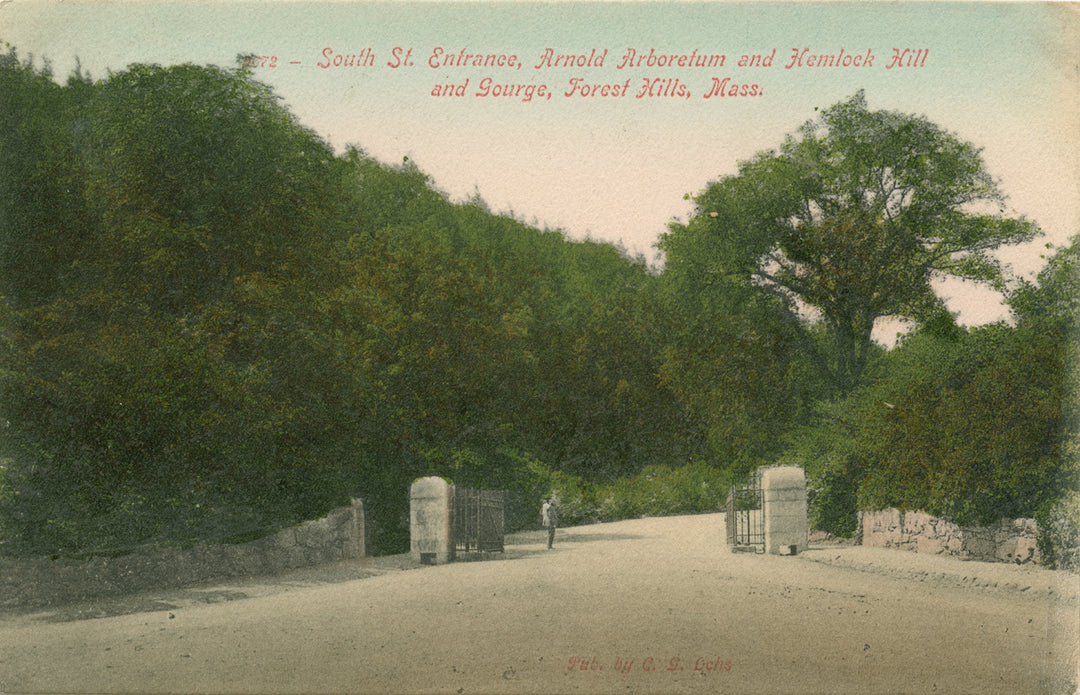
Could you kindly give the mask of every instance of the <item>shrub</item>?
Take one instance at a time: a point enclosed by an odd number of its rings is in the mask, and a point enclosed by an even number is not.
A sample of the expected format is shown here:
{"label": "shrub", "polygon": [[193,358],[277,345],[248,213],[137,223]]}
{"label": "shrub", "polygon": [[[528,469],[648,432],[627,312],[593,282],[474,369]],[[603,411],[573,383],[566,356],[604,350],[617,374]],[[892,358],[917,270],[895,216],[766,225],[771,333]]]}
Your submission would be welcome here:
{"label": "shrub", "polygon": [[841,463],[833,466],[826,467],[814,485],[808,507],[809,517],[809,526],[814,529],[827,532],[840,537],[851,538],[858,529],[857,483],[848,466]]}
{"label": "shrub", "polygon": [[806,472],[808,489],[808,519],[810,528],[846,538],[854,534],[858,526],[859,459],[853,437],[844,425],[846,401],[823,404],[819,422],[798,431],[786,456],[778,463],[801,466]]}
{"label": "shrub", "polygon": [[729,474],[703,462],[694,462],[675,468],[665,465],[649,465],[632,478],[619,479],[598,489],[597,497],[602,500],[599,510],[599,517],[606,521],[639,517],[715,511],[720,509],[724,502],[730,482]]}
{"label": "shrub", "polygon": [[1068,493],[1051,508],[1045,520],[1040,520],[1042,531],[1040,547],[1044,560],[1053,568],[1080,571],[1080,494],[1074,491]]}
{"label": "shrub", "polygon": [[598,518],[594,486],[577,476],[554,469],[530,453],[504,447],[497,454],[503,469],[508,472],[508,477],[499,481],[508,491],[506,518],[507,529],[511,531],[539,526],[539,513],[542,501],[553,494],[559,499],[559,524],[570,525],[596,522]]}

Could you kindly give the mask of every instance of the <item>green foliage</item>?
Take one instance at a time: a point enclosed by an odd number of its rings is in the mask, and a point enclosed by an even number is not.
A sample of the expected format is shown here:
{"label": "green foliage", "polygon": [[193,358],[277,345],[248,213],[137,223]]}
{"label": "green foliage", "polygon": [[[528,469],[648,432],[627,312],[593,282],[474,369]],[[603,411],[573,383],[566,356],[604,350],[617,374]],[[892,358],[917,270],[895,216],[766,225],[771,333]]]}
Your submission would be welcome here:
{"label": "green foliage", "polygon": [[333,220],[333,154],[326,145],[300,126],[265,86],[226,70],[188,65],[169,67],[134,65],[99,84],[83,115],[87,124],[75,139],[79,172],[88,205],[100,226],[100,234],[85,250],[97,267],[90,281],[121,284],[133,299],[153,309],[176,312],[231,298],[238,282],[253,278],[280,282],[300,278],[315,287],[327,274],[327,218]]}
{"label": "green foliage", "polygon": [[[858,504],[916,506],[961,520],[1038,511],[1063,539],[1071,533],[1053,492],[1075,484],[1075,346],[1075,247],[1054,257],[1038,286],[1025,284],[1010,298],[1020,325],[966,333],[925,294],[930,270],[996,283],[1003,277],[983,253],[1031,234],[1025,222],[970,214],[946,203],[997,199],[974,149],[921,119],[867,111],[860,97],[834,107],[776,153],[763,154],[698,197],[698,214],[663,238],[668,262],[661,276],[613,245],[570,241],[558,230],[538,230],[473,200],[452,203],[413,162],[385,166],[353,148],[338,156],[296,120],[248,70],[138,64],[96,83],[77,73],[64,86],[11,51],[0,59],[0,479],[0,552],[11,554],[117,553],[139,545],[247,540],[363,497],[371,552],[401,552],[408,544],[408,486],[420,475],[441,475],[465,486],[509,491],[508,528],[534,526],[541,498],[556,493],[563,524],[718,510],[732,480],[779,458],[805,464],[818,493],[811,510],[816,525],[846,536]],[[924,331],[889,354],[862,341],[869,316],[892,312],[925,320]],[[841,399],[819,402],[838,372],[866,381]],[[808,327],[792,302],[797,297],[823,311],[824,323]],[[897,165],[884,173],[870,166],[880,147]]]}
{"label": "green foliage", "polygon": [[593,483],[576,476],[554,471],[546,477],[548,494],[555,494],[559,501],[560,525],[570,525],[610,521],[647,516],[716,512],[722,508],[730,487],[731,475],[705,463],[697,461],[681,465],[649,465],[634,475],[603,483]]}
{"label": "green foliage", "polygon": [[5,463],[0,510],[8,552],[28,554],[98,552],[148,543],[237,538],[316,516],[356,495],[365,499],[373,552],[401,551],[408,538],[408,484],[420,475],[445,475],[471,486],[511,490],[511,524],[529,524],[540,492],[629,476],[653,462],[680,461],[699,451],[701,438],[680,401],[658,376],[665,330],[647,267],[608,244],[569,241],[558,231],[536,229],[486,209],[482,202],[451,203],[413,163],[386,167],[354,148],[337,157],[247,71],[211,67],[134,65],[95,84],[77,75],[64,87],[11,52],[0,63],[0,117],[11,128],[0,135],[0,154],[5,164],[0,205],[0,328],[2,413],[9,426],[0,447]]}
{"label": "green foliage", "polygon": [[1040,548],[1045,562],[1052,567],[1080,572],[1080,494],[1073,489],[1058,500],[1044,517],[1037,520],[1043,533],[1040,539]]}
{"label": "green foliage", "polygon": [[926,335],[911,337],[892,355],[887,377],[853,395],[843,404],[843,417],[852,442],[832,451],[847,455],[836,468],[845,484],[857,483],[859,509],[877,509],[893,506],[903,509],[919,509],[964,525],[988,524],[1002,518],[1031,516],[1076,484],[1076,471],[1063,463],[1061,448],[1063,344],[1042,332],[993,326],[973,331],[959,343]]}
{"label": "green foliage", "polygon": [[821,530],[843,538],[850,538],[858,532],[858,489],[856,483],[857,477],[850,468],[842,465],[834,465],[826,468],[816,481],[816,493],[808,504],[808,520],[811,528]]}
{"label": "green foliage", "polygon": [[1080,480],[1080,460],[1076,443],[1078,375],[1075,306],[1070,289],[1075,287],[1075,243],[1050,259],[1038,285],[1024,284],[1009,300],[1018,314],[1019,326],[995,325],[964,332],[947,314],[938,316],[880,360],[867,384],[843,399],[821,405],[816,423],[801,430],[787,455],[793,462],[806,466],[815,495],[811,503],[811,525],[844,536],[855,529],[856,510],[893,506],[927,511],[965,525],[988,524],[1004,517],[1034,517],[1045,531],[1043,554],[1052,561],[1057,543],[1069,548],[1068,499]]}
{"label": "green foliage", "polygon": [[[228,536],[251,515],[271,525],[303,517],[327,501],[311,498],[309,455],[327,439],[312,385],[332,379],[329,364],[307,360],[317,349],[313,330],[320,317],[308,301],[311,291],[337,276],[337,264],[321,231],[339,193],[333,157],[324,146],[296,124],[265,89],[234,74],[210,68],[136,66],[92,87],[78,81],[79,107],[53,114],[69,123],[56,129],[61,144],[24,157],[61,173],[69,185],[25,199],[9,216],[16,221],[42,207],[63,213],[55,220],[37,217],[40,232],[5,221],[3,254],[15,254],[37,234],[65,231],[44,245],[66,255],[59,264],[48,254],[30,260],[27,273],[5,275],[0,293],[11,299],[4,324],[7,371],[0,386],[11,431],[4,448],[15,463],[8,517],[20,552],[57,552],[93,546],[133,545],[164,535],[184,539],[210,533],[207,519],[226,524],[215,533]],[[221,505],[252,510],[252,514],[212,514]]]}
{"label": "green foliage", "polygon": [[773,459],[784,447],[784,433],[802,418],[808,406],[808,378],[805,362],[800,359],[798,338],[782,323],[764,311],[754,312],[750,302],[741,309],[718,316],[699,315],[685,321],[669,336],[660,373],[664,383],[685,403],[696,428],[704,434],[710,457],[727,463],[737,473],[745,473]]}
{"label": "green foliage", "polygon": [[[560,471],[551,471],[543,480],[547,483],[539,498],[555,497],[558,501],[559,524],[565,526],[594,523],[600,520],[598,515],[599,507],[597,502],[598,486],[578,476]],[[539,511],[539,499],[537,499],[532,508]],[[533,513],[534,525],[538,519],[538,514]]]}
{"label": "green foliage", "polygon": [[[1077,482],[1078,465],[1063,442],[1076,435],[1076,346],[1076,245],[1054,257],[1037,286],[1022,283],[1010,300],[1021,321],[1016,329],[997,326],[966,334],[931,290],[930,278],[946,274],[1005,290],[1007,277],[991,251],[1038,235],[1033,222],[1004,216],[1003,196],[984,167],[979,149],[921,117],[869,109],[862,92],[825,110],[779,146],[740,164],[737,174],[716,180],[695,198],[696,212],[686,224],[673,224],[659,245],[668,254],[665,275],[676,307],[702,319],[669,343],[668,379],[691,413],[714,418],[702,426],[712,446],[738,469],[751,469],[753,454],[806,466],[815,495],[810,508],[812,525],[846,537],[856,529],[857,510],[893,506],[923,510],[967,524],[1040,513]],[[922,329],[890,354],[873,345],[872,331],[881,317],[903,317]]]}
{"label": "green foliage", "polygon": [[813,420],[792,433],[791,444],[780,461],[781,464],[801,466],[806,471],[808,487],[808,511],[810,527],[841,537],[850,537],[857,531],[859,506],[857,497],[863,460],[859,455],[858,446],[846,419],[848,402],[822,402]]}
{"label": "green foliage", "polygon": [[1009,298],[1009,303],[1020,323],[1050,324],[1064,331],[1076,331],[1080,325],[1080,234],[1071,237],[1069,246],[1057,250],[1047,261],[1046,265],[1035,284],[1023,280]]}
{"label": "green foliage", "polygon": [[1001,246],[1031,240],[1039,231],[1030,221],[979,212],[980,206],[997,205],[1003,210],[1002,195],[985,169],[978,149],[921,117],[886,111],[869,111],[862,92],[823,111],[817,121],[809,121],[776,150],[762,152],[739,166],[738,173],[715,181],[695,199],[696,213],[686,225],[674,224],[659,244],[677,269],[692,268],[707,287],[743,282],[771,290],[788,303],[788,310],[796,315],[809,305],[823,322],[830,338],[827,351],[805,342],[806,353],[837,394],[847,393],[860,383],[870,357],[874,324],[880,317],[895,316],[922,322],[940,313],[941,305],[928,284],[933,275],[952,275],[1004,289],[1003,269],[990,253]]}
{"label": "green foliage", "polygon": [[730,475],[702,462],[694,462],[681,466],[656,465],[647,467],[631,478],[620,479],[604,487],[598,495],[601,501],[599,513],[602,520],[703,512],[715,512],[722,508],[730,487]]}
{"label": "green foliage", "polygon": [[48,66],[37,70],[32,60],[21,61],[13,48],[0,57],[0,274],[5,280],[4,293],[8,300],[20,304],[43,300],[59,289],[71,269],[75,251],[80,245],[82,209],[80,186],[69,165],[74,156],[72,140],[77,123],[75,115],[91,94],[89,80],[79,73],[73,74],[66,88],[55,84]]}
{"label": "green foliage", "polygon": [[1080,477],[1080,342],[1077,337],[1080,326],[1080,236],[1074,236],[1067,247],[1057,249],[1048,259],[1035,284],[1023,281],[1008,300],[1022,330],[1033,331],[1061,343],[1063,354],[1061,420],[1058,434],[1060,466],[1068,481],[1059,491],[1062,495],[1051,505],[1048,499],[1034,515],[1043,531],[1040,547],[1044,558],[1055,567],[1080,571],[1080,493],[1077,488]]}
{"label": "green foliage", "polygon": [[[666,265],[661,281],[661,314],[666,317],[663,361],[660,366],[662,381],[685,404],[688,419],[704,439],[699,446],[705,455],[741,475],[771,461],[784,449],[785,433],[804,419],[819,387],[806,356],[806,342],[813,340],[804,327],[785,308],[784,303],[738,273],[730,266],[744,249],[726,244],[728,237],[714,237],[698,232],[707,223],[698,217],[690,222],[691,228],[680,234],[676,224],[660,245],[666,250]],[[737,211],[755,217],[759,211]]]}

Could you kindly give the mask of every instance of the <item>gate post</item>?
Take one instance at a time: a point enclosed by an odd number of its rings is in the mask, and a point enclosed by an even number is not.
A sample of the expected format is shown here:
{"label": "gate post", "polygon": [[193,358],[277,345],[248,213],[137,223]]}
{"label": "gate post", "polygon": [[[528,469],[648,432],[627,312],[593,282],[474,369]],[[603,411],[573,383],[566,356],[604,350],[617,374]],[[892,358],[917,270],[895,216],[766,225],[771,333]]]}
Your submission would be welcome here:
{"label": "gate post", "polygon": [[417,480],[410,486],[410,553],[413,558],[425,564],[442,564],[454,560],[454,550],[451,532],[451,518],[452,486],[441,477],[426,477]]}
{"label": "gate post", "polygon": [[793,555],[806,549],[808,542],[808,520],[806,482],[805,473],[802,468],[795,466],[780,466],[767,468],[762,472],[761,483],[763,495],[765,552],[770,554]]}

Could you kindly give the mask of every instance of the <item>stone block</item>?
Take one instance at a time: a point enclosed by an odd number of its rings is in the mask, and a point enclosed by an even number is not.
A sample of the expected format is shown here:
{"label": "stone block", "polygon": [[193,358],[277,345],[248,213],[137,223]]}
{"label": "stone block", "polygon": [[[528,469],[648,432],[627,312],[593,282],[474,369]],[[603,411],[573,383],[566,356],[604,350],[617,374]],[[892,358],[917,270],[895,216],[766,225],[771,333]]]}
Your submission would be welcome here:
{"label": "stone block", "polygon": [[931,535],[934,531],[934,518],[923,512],[914,511],[903,514],[903,529],[905,533],[915,536]]}
{"label": "stone block", "polygon": [[995,559],[995,546],[993,537],[993,533],[989,529],[977,527],[964,528],[964,536],[963,551],[969,559],[986,561]]}
{"label": "stone block", "polygon": [[946,550],[946,546],[941,538],[931,535],[920,535],[915,537],[915,548],[916,552],[926,554],[943,554]]}
{"label": "stone block", "polygon": [[348,510],[348,524],[342,543],[343,555],[344,559],[362,558],[366,556],[366,523],[363,502],[359,499],[353,499]]}
{"label": "stone block", "polygon": [[293,548],[297,545],[296,532],[296,527],[281,530],[270,537],[270,543],[272,548],[284,550],[288,550]]}
{"label": "stone block", "polygon": [[903,529],[904,513],[894,508],[883,509],[864,513],[863,544],[873,547],[901,547],[906,543]]}
{"label": "stone block", "polygon": [[453,548],[451,542],[450,514],[452,488],[446,480],[438,477],[425,477],[414,482],[410,489],[410,551],[413,558],[421,562],[435,564],[443,564],[453,559]]}
{"label": "stone block", "polygon": [[763,505],[765,544],[766,552],[772,554],[790,554],[804,551],[808,543],[808,524],[806,482],[805,473],[802,468],[793,466],[779,466],[764,469],[761,474],[761,485],[763,496]]}
{"label": "stone block", "polygon": [[306,522],[294,528],[296,544],[303,547],[312,548],[318,548],[333,542],[333,534],[330,525],[326,519],[320,519]]}
{"label": "stone block", "polygon": [[341,507],[333,510],[324,518],[320,520],[322,527],[326,530],[328,542],[335,542],[349,533],[349,529],[352,513],[350,507]]}
{"label": "stone block", "polygon": [[904,513],[894,507],[874,512],[875,521],[874,521],[876,529],[880,531],[889,531],[898,533],[903,526]]}
{"label": "stone block", "polygon": [[995,558],[1000,561],[1018,564],[1037,564],[1040,559],[1038,548],[1038,525],[1033,519],[1017,519],[1015,520],[1001,520],[994,528]]}

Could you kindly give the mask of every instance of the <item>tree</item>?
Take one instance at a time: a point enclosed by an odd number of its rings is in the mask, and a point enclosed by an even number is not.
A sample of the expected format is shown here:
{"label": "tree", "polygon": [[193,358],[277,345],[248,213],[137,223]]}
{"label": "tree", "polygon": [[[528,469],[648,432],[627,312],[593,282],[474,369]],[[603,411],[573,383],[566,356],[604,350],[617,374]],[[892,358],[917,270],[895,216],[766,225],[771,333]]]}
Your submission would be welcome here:
{"label": "tree", "polygon": [[678,396],[706,440],[710,459],[739,476],[771,460],[784,446],[786,431],[804,417],[807,411],[809,378],[799,352],[799,335],[777,315],[769,298],[747,292],[735,296],[741,299],[722,309],[714,305],[670,305],[666,320],[671,329],[664,339],[664,358],[660,368],[662,382]]}
{"label": "tree", "polygon": [[661,282],[664,298],[664,354],[660,372],[664,382],[686,406],[686,412],[707,441],[708,459],[740,476],[771,460],[784,445],[786,433],[806,416],[813,392],[819,390],[802,348],[804,343],[814,339],[778,297],[738,276],[717,272],[717,249],[711,236],[688,233],[671,233],[662,240],[666,256]]}
{"label": "tree", "polygon": [[231,297],[237,279],[261,274],[286,279],[302,277],[309,283],[331,280],[323,275],[336,203],[331,177],[336,165],[331,148],[299,124],[269,88],[242,72],[187,64],[174,66],[134,65],[100,83],[84,114],[86,123],[76,141],[79,169],[94,216],[100,221],[101,237],[94,240],[101,271],[120,284],[125,277],[131,298],[156,310],[178,311]]}
{"label": "tree", "polygon": [[763,152],[738,165],[738,173],[719,179],[694,198],[696,211],[686,225],[674,224],[658,245],[670,255],[691,247],[703,254],[695,260],[705,274],[760,286],[783,297],[793,315],[810,310],[826,327],[829,349],[821,350],[808,340],[806,350],[836,391],[844,394],[858,385],[872,352],[872,332],[878,319],[893,316],[921,323],[943,315],[944,307],[931,288],[931,281],[949,276],[1005,289],[1005,272],[992,252],[1002,246],[1030,240],[1040,232],[1031,221],[1004,216],[1004,196],[984,166],[979,149],[922,117],[891,111],[870,111],[862,92],[823,111],[818,119],[807,122],[777,149]]}
{"label": "tree", "polygon": [[1080,235],[1073,235],[1068,246],[1056,250],[1037,279],[1037,283],[1022,282],[1008,302],[1015,315],[1019,329],[1052,339],[1058,344],[1063,355],[1059,377],[1063,384],[1063,400],[1058,437],[1062,469],[1070,475],[1069,481],[1057,491],[1062,495],[1057,503],[1038,520],[1045,534],[1040,547],[1048,561],[1059,567],[1080,568],[1080,508],[1077,484],[1080,480],[1080,342],[1077,338],[1080,333]]}
{"label": "tree", "polygon": [[1069,246],[1058,249],[1047,261],[1046,267],[1041,271],[1036,284],[1023,280],[1009,298],[1009,304],[1020,323],[1038,323],[1055,326],[1066,332],[1074,332],[1080,328],[1080,234],[1072,236]]}
{"label": "tree", "polygon": [[1000,519],[1043,515],[1065,490],[1076,486],[1076,473],[1062,457],[1065,352],[1059,337],[1028,326],[1013,328],[999,324],[974,329],[958,342],[919,333],[908,340],[890,356],[890,374],[851,400],[847,417],[852,424],[859,457],[863,460],[859,498],[864,510],[892,506],[926,511],[966,525],[991,523]]}
{"label": "tree", "polygon": [[[336,440],[325,404],[338,387],[337,364],[322,358],[325,323],[313,298],[341,279],[335,236],[340,212],[341,168],[326,144],[298,125],[267,88],[238,73],[188,65],[166,68],[136,65],[91,87],[78,80],[64,88],[38,81],[29,85],[55,102],[77,101],[62,121],[42,136],[27,128],[13,160],[31,175],[18,202],[5,209],[0,229],[4,264],[25,263],[19,275],[5,275],[0,293],[11,297],[0,391],[0,415],[12,425],[3,452],[14,460],[9,475],[19,492],[10,506],[22,532],[19,543],[26,548],[73,548],[92,542],[138,542],[159,532],[149,520],[145,529],[123,521],[187,515],[193,523],[214,525],[209,507],[226,500],[238,507],[284,509],[303,518],[312,511],[311,480]],[[30,123],[34,104],[27,97],[4,117]],[[7,65],[2,77],[9,81],[15,66]],[[36,244],[48,253],[26,254]]]}
{"label": "tree", "polygon": [[1062,369],[1059,376],[1064,388],[1061,436],[1062,455],[1066,460],[1066,464],[1080,479],[1080,342],[1077,338],[1080,333],[1080,235],[1073,235],[1068,246],[1058,249],[1047,261],[1035,284],[1024,281],[1009,298],[1008,302],[1016,317],[1019,330],[1028,329],[1033,333],[1046,336],[1055,342],[1062,354]]}

